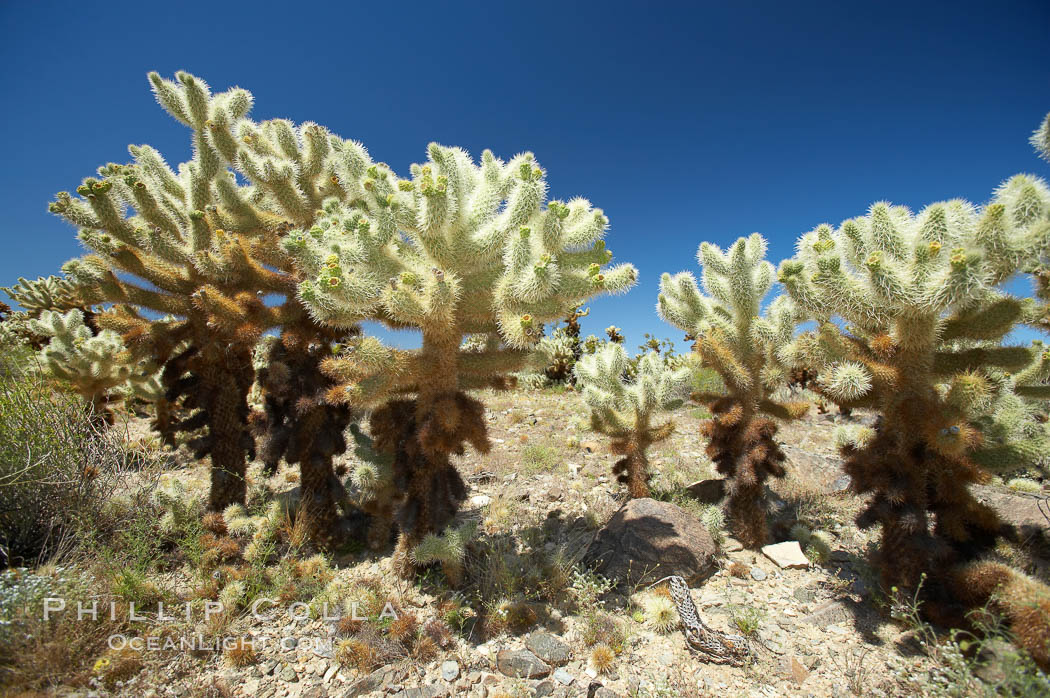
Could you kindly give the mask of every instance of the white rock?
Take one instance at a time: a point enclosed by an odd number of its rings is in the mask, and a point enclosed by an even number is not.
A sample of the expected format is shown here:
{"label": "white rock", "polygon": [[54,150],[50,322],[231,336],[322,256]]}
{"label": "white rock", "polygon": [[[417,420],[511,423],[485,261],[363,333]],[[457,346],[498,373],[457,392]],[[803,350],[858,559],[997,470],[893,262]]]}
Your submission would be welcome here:
{"label": "white rock", "polygon": [[472,506],[477,507],[483,507],[489,505],[492,501],[490,496],[481,494],[471,497],[470,502]]}
{"label": "white rock", "polygon": [[765,546],[761,549],[764,554],[781,568],[807,568],[811,565],[807,557],[804,555],[798,542],[796,541],[786,541],[784,542]]}

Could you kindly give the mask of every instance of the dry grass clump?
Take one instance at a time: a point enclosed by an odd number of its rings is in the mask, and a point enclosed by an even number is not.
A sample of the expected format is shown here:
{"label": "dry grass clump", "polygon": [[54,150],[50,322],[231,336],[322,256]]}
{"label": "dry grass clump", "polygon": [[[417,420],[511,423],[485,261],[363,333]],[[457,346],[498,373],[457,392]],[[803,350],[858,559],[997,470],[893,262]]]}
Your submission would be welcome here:
{"label": "dry grass clump", "polygon": [[238,638],[233,646],[225,649],[224,656],[227,662],[232,666],[236,668],[243,668],[254,664],[258,659],[257,653],[254,647],[254,643],[251,639],[243,638]]}
{"label": "dry grass clump", "polygon": [[583,642],[588,647],[593,647],[597,645],[604,645],[616,652],[622,651],[627,639],[626,629],[621,621],[609,613],[600,611],[586,616],[582,635]]}

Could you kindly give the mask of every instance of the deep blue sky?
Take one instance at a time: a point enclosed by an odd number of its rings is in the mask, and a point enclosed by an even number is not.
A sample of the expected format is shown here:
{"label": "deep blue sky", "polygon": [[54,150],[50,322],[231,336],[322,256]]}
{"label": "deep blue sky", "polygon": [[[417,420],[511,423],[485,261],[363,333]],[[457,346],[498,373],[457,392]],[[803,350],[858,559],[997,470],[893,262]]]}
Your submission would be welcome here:
{"label": "deep blue sky", "polygon": [[5,139],[0,191],[5,252],[0,258],[0,283],[56,272],[63,261],[79,253],[72,228],[45,211],[55,192],[74,188],[101,163],[126,161],[128,143],[151,143],[173,163],[189,157],[188,132],[155,105],[144,74],[155,69],[168,77],[181,68],[203,77],[218,91],[237,84],[255,93],[254,119],[312,120],[366,144],[374,157],[405,173],[432,139],[477,153],[487,146],[504,159],[530,149],[548,171],[552,197],[587,196],[612,219],[608,244],[619,261],[633,261],[641,270],[641,283],[625,297],[595,300],[583,331],[599,333],[610,323],[623,327],[632,346],[648,331],[679,339],[681,334],[660,322],[653,311],[660,272],[695,268],[695,250],[702,239],[725,245],[755,230],[768,237],[773,261],[791,255],[796,237],[818,224],[862,214],[873,201],[887,199],[914,207],[953,196],[984,202],[999,182],[1020,170],[1050,177],[1050,166],[1035,157],[1027,137],[1050,108],[1050,4],[1044,0],[977,3],[743,2],[726,3],[414,2],[271,3],[183,2],[37,2],[0,0],[0,131]]}

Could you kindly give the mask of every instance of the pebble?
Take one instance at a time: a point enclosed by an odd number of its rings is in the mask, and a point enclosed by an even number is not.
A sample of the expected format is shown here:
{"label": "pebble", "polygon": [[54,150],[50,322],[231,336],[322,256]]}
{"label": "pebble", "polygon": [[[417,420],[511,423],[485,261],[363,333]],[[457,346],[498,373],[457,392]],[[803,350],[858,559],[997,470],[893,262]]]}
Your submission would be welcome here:
{"label": "pebble", "polygon": [[764,581],[767,577],[767,573],[760,568],[756,567],[751,567],[750,574],[753,580],[758,581]]}
{"label": "pebble", "polygon": [[460,671],[459,664],[455,661],[449,660],[442,663],[440,669],[442,677],[445,681],[454,681],[459,675]]}

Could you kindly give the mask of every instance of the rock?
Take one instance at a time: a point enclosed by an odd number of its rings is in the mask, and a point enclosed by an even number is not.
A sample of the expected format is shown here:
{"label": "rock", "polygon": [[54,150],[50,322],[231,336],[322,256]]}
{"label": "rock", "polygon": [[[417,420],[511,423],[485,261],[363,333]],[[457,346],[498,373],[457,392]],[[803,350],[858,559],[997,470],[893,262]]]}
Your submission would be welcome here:
{"label": "rock", "polygon": [[764,554],[781,568],[808,568],[810,564],[808,558],[804,555],[798,542],[796,541],[785,541],[785,542],[764,546],[761,549]]}
{"label": "rock", "polygon": [[1045,500],[1039,495],[1014,492],[1010,493],[998,491],[990,486],[974,485],[970,489],[976,499],[992,508],[1003,522],[1005,527],[1010,530],[1020,539],[1040,539],[1045,543],[1050,543],[1050,521],[1040,508],[1040,502]]}
{"label": "rock", "polygon": [[374,671],[368,675],[354,682],[340,698],[355,698],[379,689],[383,684],[388,672],[387,668],[381,668]]}
{"label": "rock", "polygon": [[767,573],[760,568],[756,567],[752,567],[750,570],[750,574],[753,580],[758,581],[763,581],[768,577]]}
{"label": "rock", "polygon": [[803,664],[793,655],[788,657],[783,658],[781,662],[781,669],[784,677],[793,681],[798,685],[801,685],[809,675],[809,672]]}
{"label": "rock", "polygon": [[580,447],[585,451],[589,453],[594,453],[600,450],[600,444],[595,441],[584,441],[580,443]]}
{"label": "rock", "polygon": [[441,674],[443,679],[450,682],[455,680],[459,676],[460,670],[459,665],[455,660],[443,661],[440,667]]}
{"label": "rock", "polygon": [[833,600],[824,603],[815,608],[812,612],[802,618],[803,622],[820,627],[825,627],[835,623],[848,621],[852,614],[849,607],[841,601]]}
{"label": "rock", "polygon": [[328,691],[322,686],[318,684],[310,687],[300,694],[301,698],[328,698]]}
{"label": "rock", "polygon": [[1003,666],[1010,656],[1016,657],[1019,651],[1015,644],[999,639],[990,639],[983,643],[977,657],[977,668],[973,671],[979,678],[991,684],[1001,683],[1007,676]]}
{"label": "rock", "polygon": [[447,688],[432,686],[425,686],[421,687],[407,688],[394,694],[398,698],[441,698],[449,695]]}
{"label": "rock", "polygon": [[563,668],[558,668],[553,674],[553,678],[559,683],[566,686],[570,685],[574,680],[573,675]]}
{"label": "rock", "polygon": [[604,687],[600,686],[595,689],[593,693],[588,693],[593,698],[619,698],[618,694],[611,690]]}
{"label": "rock", "polygon": [[523,678],[534,679],[543,678],[549,675],[551,670],[549,666],[529,650],[501,650],[497,655],[497,667],[502,674],[512,678]]}
{"label": "rock", "polygon": [[836,624],[832,624],[825,627],[825,631],[838,636],[845,636],[849,633],[847,630]]}
{"label": "rock", "polygon": [[802,603],[811,603],[815,601],[816,595],[816,591],[813,587],[799,587],[792,592],[792,596],[798,601]]}
{"label": "rock", "polygon": [[470,502],[471,506],[478,507],[482,507],[486,506],[490,504],[492,500],[488,495],[480,494],[471,497]]}
{"label": "rock", "polygon": [[571,652],[569,646],[556,636],[545,632],[538,632],[530,635],[526,641],[526,645],[535,655],[548,664],[555,666],[562,666],[569,662]]}
{"label": "rock", "polygon": [[831,493],[841,493],[849,490],[852,481],[849,475],[842,475],[834,480],[828,487],[828,491]]}
{"label": "rock", "polygon": [[687,486],[686,490],[691,497],[702,503],[711,504],[716,504],[722,501],[725,495],[725,481],[722,479],[704,479]]}
{"label": "rock", "polygon": [[584,564],[594,567],[602,574],[611,579],[636,584],[655,581],[669,575],[682,576],[691,587],[707,579],[716,571],[715,558],[717,548],[706,528],[694,517],[675,505],[649,498],[631,499],[620,508],[597,534],[584,555]]}
{"label": "rock", "polygon": [[289,682],[294,682],[298,681],[298,677],[294,668],[289,664],[285,664],[282,668],[278,676],[282,681]]}
{"label": "rock", "polygon": [[553,682],[549,680],[545,680],[536,685],[533,690],[533,694],[534,698],[545,698],[553,694],[555,690],[555,686]]}

